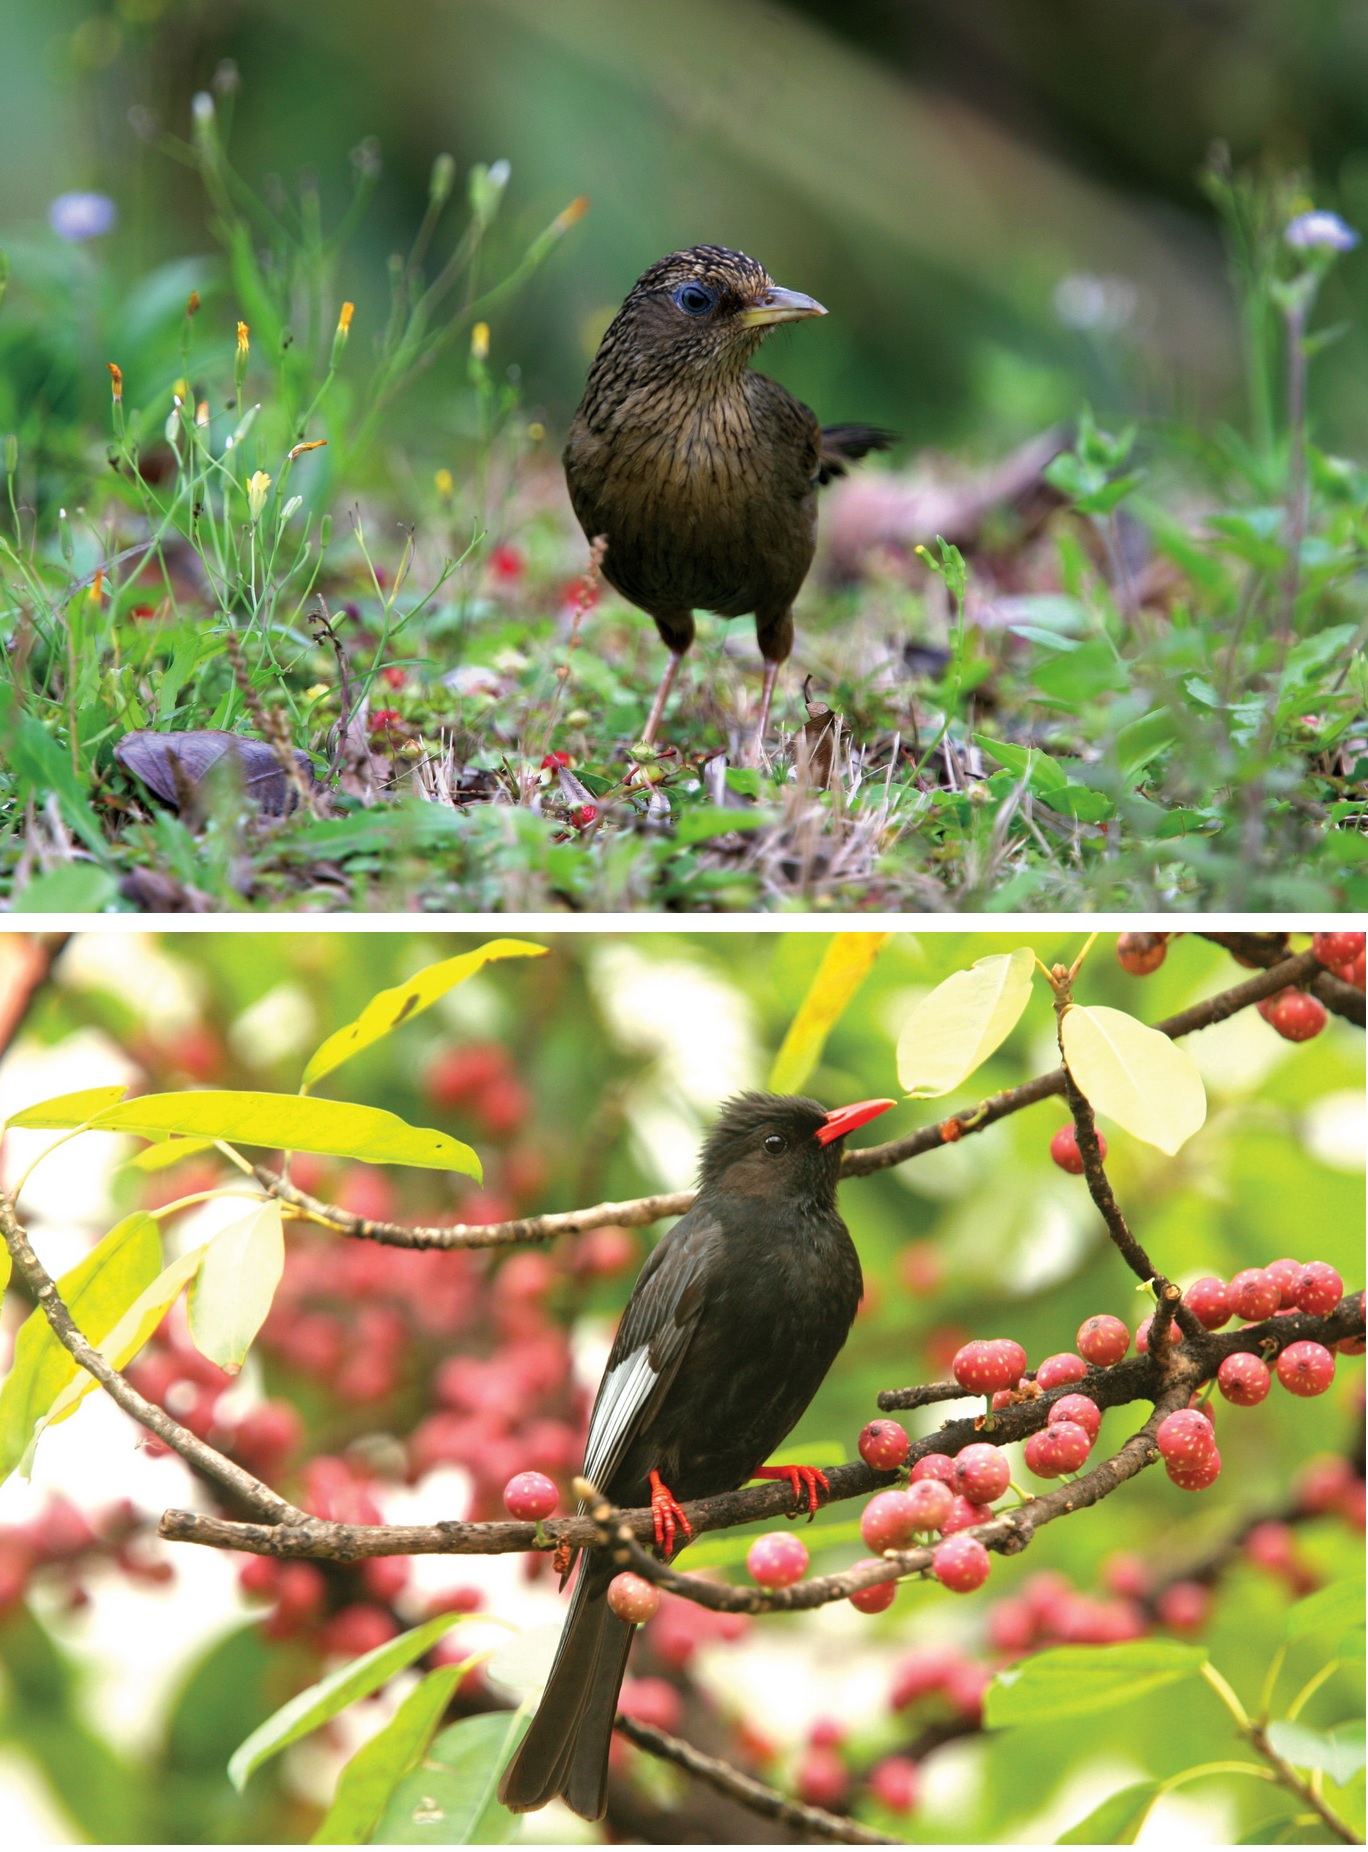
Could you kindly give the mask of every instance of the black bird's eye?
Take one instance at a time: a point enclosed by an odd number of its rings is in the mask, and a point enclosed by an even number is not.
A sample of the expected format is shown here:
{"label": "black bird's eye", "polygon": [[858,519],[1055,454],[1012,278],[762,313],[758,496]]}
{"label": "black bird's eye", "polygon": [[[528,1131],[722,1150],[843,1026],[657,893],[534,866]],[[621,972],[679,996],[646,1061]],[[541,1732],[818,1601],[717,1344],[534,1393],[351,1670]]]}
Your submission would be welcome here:
{"label": "black bird's eye", "polygon": [[696,316],[705,314],[716,304],[716,293],[696,282],[682,284],[675,292],[674,301],[685,313]]}
{"label": "black bird's eye", "polygon": [[775,1131],[764,1138],[764,1147],[771,1155],[776,1155],[786,1149],[787,1141],[783,1135]]}

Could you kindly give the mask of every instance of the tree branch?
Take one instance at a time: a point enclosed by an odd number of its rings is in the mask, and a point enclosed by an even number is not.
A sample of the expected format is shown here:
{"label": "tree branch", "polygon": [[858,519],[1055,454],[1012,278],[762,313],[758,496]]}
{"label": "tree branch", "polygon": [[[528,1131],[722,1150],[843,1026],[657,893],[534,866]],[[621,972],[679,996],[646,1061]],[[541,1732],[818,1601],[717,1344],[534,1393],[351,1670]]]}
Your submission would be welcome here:
{"label": "tree branch", "polygon": [[1268,1763],[1279,1783],[1316,1813],[1328,1830],[1343,1843],[1362,1844],[1362,1839],[1335,1813],[1315,1790],[1274,1748],[1263,1725],[1252,1723],[1244,1733],[1252,1748]]}
{"label": "tree branch", "polygon": [[640,1749],[685,1769],[721,1793],[761,1815],[824,1840],[860,1844],[892,1844],[901,1843],[849,1819],[793,1800],[722,1760],[706,1755],[680,1739],[619,1713],[615,1724],[619,1732]]}
{"label": "tree branch", "polygon": [[[696,1198],[692,1189],[487,1224],[417,1225],[364,1218],[313,1197],[267,1167],[255,1166],[252,1172],[263,1189],[307,1219],[346,1236],[404,1248],[486,1248],[539,1242],[608,1225],[637,1227],[686,1212]],[[862,1177],[903,1163],[964,1136],[983,1131],[1006,1116],[1049,1097],[1065,1093],[1065,1071],[1061,1067],[903,1138],[845,1153],[842,1163],[842,1178]],[[1153,1026],[1174,1039],[1213,1025],[1285,987],[1302,983],[1323,968],[1310,951],[1285,958],[1272,967]]]}
{"label": "tree branch", "polygon": [[[1300,981],[1331,1011],[1360,1026],[1365,1026],[1366,1001],[1364,992],[1345,982],[1315,960],[1313,972]],[[1276,967],[1286,958],[1285,935],[1277,934],[1205,932],[1197,935],[1265,968]],[[1314,952],[1302,955],[1314,959]]]}

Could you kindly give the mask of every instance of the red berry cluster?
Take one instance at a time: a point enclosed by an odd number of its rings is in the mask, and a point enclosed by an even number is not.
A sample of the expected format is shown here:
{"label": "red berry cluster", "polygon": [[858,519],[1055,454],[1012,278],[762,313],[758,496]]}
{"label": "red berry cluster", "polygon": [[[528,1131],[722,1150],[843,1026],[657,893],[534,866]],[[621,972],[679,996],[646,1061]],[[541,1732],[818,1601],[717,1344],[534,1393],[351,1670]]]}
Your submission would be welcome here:
{"label": "red berry cluster", "polygon": [[1365,934],[1345,931],[1318,932],[1313,936],[1312,949],[1318,960],[1343,981],[1361,990],[1365,988]]}
{"label": "red berry cluster", "polygon": [[174,1576],[173,1563],[158,1553],[147,1523],[126,1499],[87,1515],[60,1495],[50,1495],[43,1509],[27,1522],[0,1526],[0,1620],[25,1599],[35,1581],[61,1595],[62,1604],[69,1612],[85,1607],[90,1600],[84,1577],[111,1564],[135,1579],[156,1584],[170,1583]]}

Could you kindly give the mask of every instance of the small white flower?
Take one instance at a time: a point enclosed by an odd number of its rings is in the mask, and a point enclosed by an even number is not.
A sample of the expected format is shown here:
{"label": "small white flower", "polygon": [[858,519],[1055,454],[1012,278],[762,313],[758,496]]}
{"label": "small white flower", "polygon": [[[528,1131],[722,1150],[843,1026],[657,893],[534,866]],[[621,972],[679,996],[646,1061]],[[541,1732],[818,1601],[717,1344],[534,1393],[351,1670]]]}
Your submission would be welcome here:
{"label": "small white flower", "polygon": [[48,213],[48,224],[57,235],[70,242],[79,242],[111,231],[117,220],[117,211],[114,201],[106,195],[92,192],[71,192],[59,195],[51,202]]}
{"label": "small white flower", "polygon": [[282,512],[282,523],[289,521],[302,505],[302,495],[296,495],[286,503]]}
{"label": "small white flower", "polygon": [[1298,250],[1323,250],[1344,252],[1353,249],[1360,241],[1359,234],[1336,213],[1325,210],[1310,210],[1299,215],[1286,226],[1284,237],[1289,246]]}

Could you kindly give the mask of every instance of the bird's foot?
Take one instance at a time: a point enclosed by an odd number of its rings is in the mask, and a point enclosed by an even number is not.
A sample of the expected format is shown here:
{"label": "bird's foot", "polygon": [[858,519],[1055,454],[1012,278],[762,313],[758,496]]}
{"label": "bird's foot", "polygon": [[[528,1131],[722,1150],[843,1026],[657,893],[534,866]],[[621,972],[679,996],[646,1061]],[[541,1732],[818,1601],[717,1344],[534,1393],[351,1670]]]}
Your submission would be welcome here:
{"label": "bird's foot", "polygon": [[676,1532],[682,1528],[686,1538],[692,1538],[692,1528],[683,1509],[663,1482],[658,1472],[653,1470],[648,1474],[651,1490],[651,1506],[656,1546],[664,1552],[666,1560],[673,1554]]}
{"label": "bird's foot", "polygon": [[788,1479],[793,1493],[795,1514],[806,1502],[810,1522],[817,1510],[819,1504],[818,1485],[824,1494],[830,1491],[828,1478],[820,1469],[801,1465],[782,1465],[761,1468],[753,1476],[758,1479]]}

